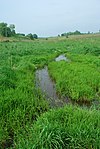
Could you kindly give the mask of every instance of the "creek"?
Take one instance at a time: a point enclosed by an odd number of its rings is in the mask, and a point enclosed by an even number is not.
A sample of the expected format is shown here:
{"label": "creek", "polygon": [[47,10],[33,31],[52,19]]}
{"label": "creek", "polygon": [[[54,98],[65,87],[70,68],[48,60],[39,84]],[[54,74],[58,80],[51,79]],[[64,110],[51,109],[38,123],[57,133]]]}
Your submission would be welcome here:
{"label": "creek", "polygon": [[[46,65],[43,69],[40,69],[36,70],[36,88],[39,88],[40,89],[42,93],[49,102],[51,107],[56,107],[63,106],[65,104],[69,102],[67,98],[65,99],[64,100],[61,96],[59,100],[59,98],[56,92],[56,84],[55,86],[54,80],[53,82],[48,72],[48,69]],[[64,54],[61,55],[56,58],[55,57],[55,61],[62,61],[60,60],[68,61],[68,59],[66,58]]]}
{"label": "creek", "polygon": [[[71,101],[68,97],[59,97],[56,91],[56,87],[55,83],[51,78],[48,72],[48,68],[46,65],[45,67],[41,69],[37,69],[35,73],[36,81],[36,89],[38,89],[42,92],[42,96],[46,97],[44,98],[47,99],[51,107],[60,107],[66,104],[70,104],[69,103],[73,104],[77,104],[83,107],[85,106],[86,107],[91,107],[89,106],[94,105],[98,108],[96,109],[99,109],[100,101],[94,99],[92,102],[86,101],[82,102],[84,101],[79,101],[76,103],[75,101]],[[62,61],[62,60],[67,62],[71,62],[70,61],[67,57],[66,58],[64,54],[62,54],[55,58],[55,61]]]}

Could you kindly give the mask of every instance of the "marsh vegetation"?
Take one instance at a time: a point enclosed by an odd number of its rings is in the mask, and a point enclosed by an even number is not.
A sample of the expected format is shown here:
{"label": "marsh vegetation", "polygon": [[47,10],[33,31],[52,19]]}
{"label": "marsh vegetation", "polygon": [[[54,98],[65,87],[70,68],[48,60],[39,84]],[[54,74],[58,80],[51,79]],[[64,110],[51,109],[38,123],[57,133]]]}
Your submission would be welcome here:
{"label": "marsh vegetation", "polygon": [[[100,36],[94,36],[84,37],[85,35],[81,35],[84,36],[80,38],[67,38],[61,37],[57,38],[39,39],[32,41],[20,41],[4,42],[0,42],[0,70],[1,68],[0,81],[1,88],[0,95],[0,145],[1,149],[8,148],[14,148],[18,149],[21,148],[26,149],[24,148],[33,149],[31,148],[49,149],[58,148],[56,149],[66,148],[64,149],[71,148],[71,149],[78,148],[99,149],[100,141],[100,126],[99,128],[100,120],[100,113],[99,109],[100,99]],[[48,101],[41,91],[36,89],[35,79],[35,74],[39,69],[47,66],[50,77],[54,81],[56,90],[59,96],[67,97],[71,100],[74,101],[91,102],[91,106],[89,109],[88,107],[82,108],[77,105],[76,106],[67,104],[65,107],[51,109]],[[57,56],[62,54],[65,53],[65,56],[71,61],[54,61]],[[98,107],[97,109],[92,103],[95,99]]]}

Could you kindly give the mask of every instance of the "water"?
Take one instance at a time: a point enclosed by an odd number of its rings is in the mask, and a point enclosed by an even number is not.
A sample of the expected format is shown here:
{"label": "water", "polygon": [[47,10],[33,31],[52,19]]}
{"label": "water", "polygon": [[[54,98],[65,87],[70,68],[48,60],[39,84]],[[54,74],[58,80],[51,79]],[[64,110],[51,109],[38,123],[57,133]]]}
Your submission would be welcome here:
{"label": "water", "polygon": [[[60,100],[56,92],[56,86],[54,82],[52,80],[49,75],[47,65],[45,68],[36,70],[36,88],[41,90],[42,94],[49,102],[51,107],[57,107],[61,106],[60,107],[64,105],[69,103],[81,105],[79,106],[83,107],[85,106],[90,107],[91,105],[91,103],[85,102],[87,103],[82,102],[82,103],[79,101],[80,102],[70,101],[67,97],[65,98],[60,97]],[[70,60],[66,58],[64,54],[59,56],[55,59],[55,61],[59,61],[63,60],[68,62]],[[100,102],[98,103],[95,99],[93,103],[92,101],[92,104],[99,108]]]}
{"label": "water", "polygon": [[[49,75],[47,65],[45,68],[36,70],[36,87],[40,89],[42,92],[42,93],[49,102],[51,106],[51,107],[58,106],[62,106],[64,103],[63,99],[60,98],[60,101],[59,98],[56,92],[56,88],[55,84],[52,80]],[[68,59],[64,56],[66,55],[61,55],[54,60],[56,61],[66,60],[65,61]],[[66,101],[67,103],[67,98]]]}
{"label": "water", "polygon": [[37,87],[39,87],[44,94],[45,94],[47,98],[52,98],[57,99],[57,93],[56,95],[55,85],[51,79],[48,73],[48,69],[46,66],[45,68],[37,70],[36,73]]}
{"label": "water", "polygon": [[49,75],[47,65],[45,68],[37,70],[36,73],[36,87],[40,89],[43,95],[49,102],[51,107],[60,106],[64,105],[63,104],[63,101],[59,100],[59,99],[56,92],[56,87],[54,83],[51,79]]}
{"label": "water", "polygon": [[60,61],[65,60],[63,61],[68,61],[68,60],[65,56],[64,54],[63,54],[59,56],[54,60],[56,61]]}

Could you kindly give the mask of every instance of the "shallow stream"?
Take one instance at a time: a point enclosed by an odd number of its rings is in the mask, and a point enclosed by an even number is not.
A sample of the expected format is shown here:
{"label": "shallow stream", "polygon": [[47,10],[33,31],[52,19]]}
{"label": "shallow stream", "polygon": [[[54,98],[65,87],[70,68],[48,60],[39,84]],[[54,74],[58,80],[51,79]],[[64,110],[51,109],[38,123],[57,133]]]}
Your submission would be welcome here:
{"label": "shallow stream", "polygon": [[[60,100],[56,92],[56,86],[54,82],[52,80],[49,75],[47,66],[46,66],[42,69],[40,69],[36,70],[36,88],[39,88],[42,92],[42,93],[49,102],[51,107],[60,106],[62,106],[66,103],[68,103],[68,99],[66,99],[66,100],[60,97]],[[68,61],[68,60],[65,56],[64,54],[59,56],[54,60],[57,61],[62,61],[60,60]]]}
{"label": "shallow stream", "polygon": [[[41,69],[37,69],[35,74],[36,78],[36,88],[40,90],[41,91],[43,96],[49,101],[51,107],[60,107],[66,104],[70,103],[74,104],[78,104],[82,106],[87,106],[91,107],[89,106],[94,105],[99,109],[100,101],[94,100],[92,103],[88,102],[82,102],[80,101],[76,103],[75,101],[72,101],[67,98],[69,97],[64,98],[62,97],[58,97],[56,90],[56,86],[54,81],[51,78],[48,72],[48,69],[46,65],[45,67]],[[64,54],[61,55],[56,58],[55,57],[55,61],[61,61],[63,60],[67,62],[70,62],[70,60],[66,58]]]}

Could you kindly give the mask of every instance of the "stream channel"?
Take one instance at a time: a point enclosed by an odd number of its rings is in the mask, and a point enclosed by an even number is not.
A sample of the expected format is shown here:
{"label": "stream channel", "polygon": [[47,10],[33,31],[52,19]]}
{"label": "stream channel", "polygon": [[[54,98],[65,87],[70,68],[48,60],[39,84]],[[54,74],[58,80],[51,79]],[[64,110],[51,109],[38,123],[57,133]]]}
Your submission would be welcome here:
{"label": "stream channel", "polygon": [[[63,98],[65,97],[60,97],[57,95],[55,82],[52,80],[48,72],[48,68],[46,65],[45,67],[41,69],[37,69],[35,74],[36,80],[34,81],[36,81],[35,85],[36,83],[36,88],[38,91],[39,89],[41,93],[42,91],[42,96],[46,99],[47,99],[49,103],[51,108],[56,107],[60,107],[66,104],[70,104],[68,103],[75,104],[79,104],[81,106],[90,107],[92,104],[96,106],[97,108],[97,110],[100,104],[100,102],[97,100],[95,100],[91,103],[87,103],[89,102],[84,103],[79,101],[78,103],[72,101],[67,97]],[[71,60],[67,59],[63,53],[62,55],[59,55],[56,59],[55,57],[55,61],[62,61],[62,60],[67,62],[71,62],[69,61]]]}
{"label": "stream channel", "polygon": [[[40,69],[36,70],[36,75],[35,73],[36,77],[36,87],[38,90],[39,88],[45,98],[48,100],[51,107],[59,107],[69,103],[69,100],[67,98],[65,99],[61,97],[60,96],[60,100],[56,92],[56,86],[54,82],[49,75],[48,71],[48,67],[46,66],[42,69]],[[60,60],[68,61],[68,60],[63,53],[62,55],[61,55],[56,58],[55,57],[55,61],[62,61]]]}

